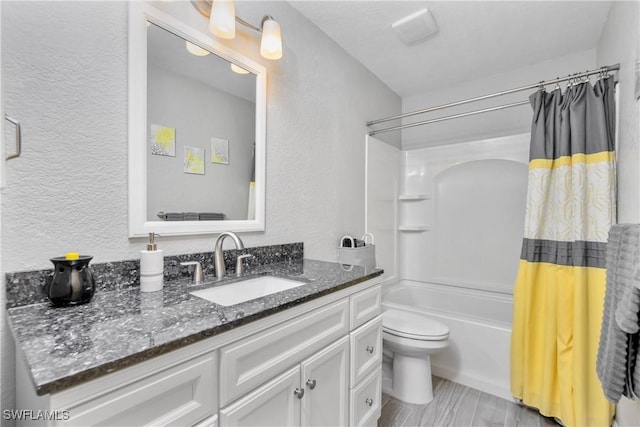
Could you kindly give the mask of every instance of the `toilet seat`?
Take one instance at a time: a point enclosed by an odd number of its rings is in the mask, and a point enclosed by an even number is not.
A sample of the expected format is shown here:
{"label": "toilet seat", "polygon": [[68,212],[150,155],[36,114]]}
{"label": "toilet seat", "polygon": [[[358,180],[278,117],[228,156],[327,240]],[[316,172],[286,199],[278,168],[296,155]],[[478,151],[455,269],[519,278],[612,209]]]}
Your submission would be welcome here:
{"label": "toilet seat", "polygon": [[392,335],[404,338],[426,341],[433,341],[446,340],[449,335],[449,330],[447,326],[435,320],[419,314],[410,312],[406,312],[393,309],[390,309],[383,312],[383,331]]}

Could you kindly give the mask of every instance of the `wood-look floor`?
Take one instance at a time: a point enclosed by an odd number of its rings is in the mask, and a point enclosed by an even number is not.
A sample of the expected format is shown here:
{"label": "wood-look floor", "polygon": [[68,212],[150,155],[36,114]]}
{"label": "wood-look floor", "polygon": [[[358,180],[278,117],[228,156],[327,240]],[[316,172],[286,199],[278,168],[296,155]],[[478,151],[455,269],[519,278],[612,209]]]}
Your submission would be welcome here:
{"label": "wood-look floor", "polygon": [[378,427],[424,427],[428,426],[451,427],[556,427],[560,425],[553,419],[542,416],[536,411],[513,402],[458,384],[433,376],[434,400],[426,405],[417,405],[407,404],[383,393],[382,406],[382,413],[378,423]]}

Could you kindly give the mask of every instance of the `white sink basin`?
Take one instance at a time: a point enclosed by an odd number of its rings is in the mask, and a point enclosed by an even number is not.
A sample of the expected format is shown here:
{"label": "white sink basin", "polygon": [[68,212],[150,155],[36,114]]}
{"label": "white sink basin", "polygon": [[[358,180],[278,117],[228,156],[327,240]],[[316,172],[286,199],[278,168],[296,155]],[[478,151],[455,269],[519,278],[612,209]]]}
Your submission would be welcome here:
{"label": "white sink basin", "polygon": [[300,286],[306,283],[272,276],[262,276],[258,277],[229,284],[191,292],[191,294],[223,306],[229,306]]}

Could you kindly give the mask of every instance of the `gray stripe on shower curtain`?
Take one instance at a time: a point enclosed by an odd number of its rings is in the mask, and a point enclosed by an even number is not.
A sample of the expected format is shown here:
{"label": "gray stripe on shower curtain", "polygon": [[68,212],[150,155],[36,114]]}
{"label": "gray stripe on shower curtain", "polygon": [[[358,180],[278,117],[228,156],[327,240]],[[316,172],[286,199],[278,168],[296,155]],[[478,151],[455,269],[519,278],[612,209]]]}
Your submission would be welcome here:
{"label": "gray stripe on shower curtain", "polygon": [[521,253],[521,259],[531,262],[541,262],[569,266],[604,268],[606,263],[606,243],[602,242],[578,241],[571,242],[524,238]]}
{"label": "gray stripe on shower curtain", "polygon": [[[604,99],[610,104],[615,102],[614,96],[607,96],[614,93],[615,82],[613,78],[598,80],[592,89],[590,84],[580,84],[573,86],[567,90],[564,96],[559,89],[549,93],[539,90],[530,96],[534,116],[532,128],[532,134],[536,135],[537,139],[530,147],[530,160],[539,159],[554,159],[579,153],[590,154],[608,151],[614,151],[615,131],[615,105],[605,105]],[[570,119],[595,117],[604,117],[604,120],[587,120],[585,124],[581,119],[574,123]],[[540,115],[544,115],[544,119],[540,121]]]}

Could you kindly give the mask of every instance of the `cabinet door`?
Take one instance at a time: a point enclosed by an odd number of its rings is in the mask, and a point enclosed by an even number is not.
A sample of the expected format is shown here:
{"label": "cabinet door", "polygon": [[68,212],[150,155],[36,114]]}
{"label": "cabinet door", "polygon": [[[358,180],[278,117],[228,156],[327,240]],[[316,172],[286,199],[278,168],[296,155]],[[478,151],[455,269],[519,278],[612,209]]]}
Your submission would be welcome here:
{"label": "cabinet door", "polygon": [[349,391],[348,387],[349,351],[349,338],[345,336],[330,346],[301,363],[302,378],[305,394],[302,400],[302,412],[301,425],[306,426],[346,426],[348,422],[348,405]]}
{"label": "cabinet door", "polygon": [[271,426],[275,427],[296,426],[300,424],[300,406],[298,394],[294,393],[300,386],[300,366],[296,365],[284,373],[242,398],[226,407],[220,411],[220,426],[244,426],[248,427],[261,426]]}

